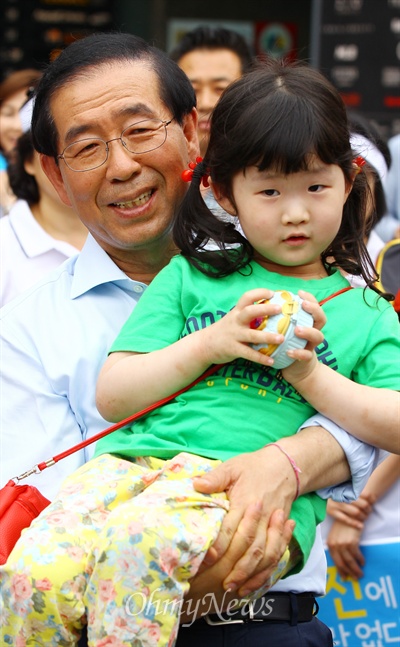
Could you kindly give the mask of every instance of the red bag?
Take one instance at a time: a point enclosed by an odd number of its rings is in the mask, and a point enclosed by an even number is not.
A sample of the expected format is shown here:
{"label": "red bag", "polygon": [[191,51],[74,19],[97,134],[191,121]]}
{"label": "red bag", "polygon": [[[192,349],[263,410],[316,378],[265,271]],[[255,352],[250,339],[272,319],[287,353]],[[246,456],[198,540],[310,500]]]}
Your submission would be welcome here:
{"label": "red bag", "polygon": [[0,557],[0,564],[4,564],[15,544],[19,538],[23,529],[29,526],[32,520],[39,515],[41,511],[49,505],[50,501],[42,495],[36,487],[29,485],[17,485],[13,480],[9,480],[7,484],[0,490],[0,508],[1,530]]}

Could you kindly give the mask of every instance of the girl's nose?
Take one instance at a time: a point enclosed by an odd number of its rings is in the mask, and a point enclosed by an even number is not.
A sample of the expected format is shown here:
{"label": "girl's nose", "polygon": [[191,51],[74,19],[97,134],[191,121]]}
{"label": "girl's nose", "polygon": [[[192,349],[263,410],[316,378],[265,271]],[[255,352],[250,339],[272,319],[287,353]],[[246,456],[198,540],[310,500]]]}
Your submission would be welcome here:
{"label": "girl's nose", "polygon": [[307,222],[309,219],[309,212],[307,206],[303,202],[299,201],[293,201],[287,204],[283,214],[283,224],[299,224],[303,222]]}

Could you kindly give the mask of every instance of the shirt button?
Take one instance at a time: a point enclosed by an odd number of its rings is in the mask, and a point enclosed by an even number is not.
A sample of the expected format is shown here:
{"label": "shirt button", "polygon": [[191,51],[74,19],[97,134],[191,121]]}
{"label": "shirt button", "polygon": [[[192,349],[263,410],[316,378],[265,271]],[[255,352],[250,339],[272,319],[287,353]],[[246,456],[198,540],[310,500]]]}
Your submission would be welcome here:
{"label": "shirt button", "polygon": [[133,288],[136,293],[142,293],[144,290],[143,286],[136,284]]}

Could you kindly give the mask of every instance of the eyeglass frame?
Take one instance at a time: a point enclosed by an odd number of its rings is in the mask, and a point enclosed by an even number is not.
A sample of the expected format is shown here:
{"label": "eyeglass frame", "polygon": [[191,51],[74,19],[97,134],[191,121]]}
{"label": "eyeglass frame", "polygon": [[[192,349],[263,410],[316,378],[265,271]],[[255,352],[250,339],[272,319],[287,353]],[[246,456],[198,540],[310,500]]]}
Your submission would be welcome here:
{"label": "eyeglass frame", "polygon": [[[149,117],[149,118],[140,120],[129,125],[122,131],[120,136],[106,141],[99,137],[90,137],[77,140],[65,147],[61,154],[57,155],[56,159],[62,159],[68,168],[74,172],[86,172],[99,168],[107,162],[109,155],[109,143],[119,140],[124,149],[133,154],[142,155],[157,149],[164,145],[168,135],[167,127],[175,118],[174,116],[169,120],[164,120]],[[124,133],[129,129],[138,124],[145,122],[146,121],[160,121],[160,127],[153,132],[157,132],[162,125],[164,127],[165,137],[164,141],[157,146],[148,150],[137,153],[128,149],[122,137]],[[96,166],[86,169],[74,169],[69,165],[64,156],[67,149],[81,142],[88,141],[94,141],[92,140],[100,141],[105,144],[106,157],[102,163]]]}

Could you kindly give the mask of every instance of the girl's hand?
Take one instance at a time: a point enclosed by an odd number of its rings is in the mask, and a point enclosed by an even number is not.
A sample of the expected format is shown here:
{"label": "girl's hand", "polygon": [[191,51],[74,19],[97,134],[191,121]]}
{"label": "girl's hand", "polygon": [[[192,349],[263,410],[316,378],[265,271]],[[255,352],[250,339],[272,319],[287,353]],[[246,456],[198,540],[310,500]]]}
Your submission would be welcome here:
{"label": "girl's hand", "polygon": [[268,356],[252,348],[249,344],[281,344],[284,340],[284,335],[261,330],[253,329],[249,326],[254,319],[277,314],[282,310],[278,304],[262,303],[256,303],[261,300],[270,299],[273,295],[273,291],[262,288],[249,291],[243,294],[235,307],[220,320],[199,332],[202,342],[201,354],[206,356],[210,364],[217,364],[230,362],[239,357],[254,362],[268,366],[273,366],[273,360]]}
{"label": "girl's hand", "polygon": [[363,572],[362,568],[365,564],[365,560],[360,548],[360,542],[362,531],[339,521],[335,521],[332,526],[327,541],[330,554],[342,579],[352,578],[358,580],[363,576]]}
{"label": "girl's hand", "polygon": [[297,360],[289,366],[281,371],[286,382],[293,383],[306,377],[318,366],[318,362],[315,349],[323,341],[324,337],[321,331],[326,322],[326,316],[324,312],[313,295],[304,291],[300,290],[299,295],[303,300],[302,307],[313,316],[314,322],[314,327],[307,327],[297,326],[294,333],[299,337],[307,340],[306,346],[302,349],[288,350],[288,356]]}
{"label": "girl's hand", "polygon": [[368,495],[361,493],[358,499],[350,503],[337,502],[329,499],[327,503],[327,513],[337,521],[357,529],[362,530],[364,526],[364,523],[372,511],[376,498],[371,494]]}

